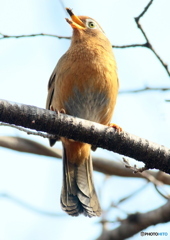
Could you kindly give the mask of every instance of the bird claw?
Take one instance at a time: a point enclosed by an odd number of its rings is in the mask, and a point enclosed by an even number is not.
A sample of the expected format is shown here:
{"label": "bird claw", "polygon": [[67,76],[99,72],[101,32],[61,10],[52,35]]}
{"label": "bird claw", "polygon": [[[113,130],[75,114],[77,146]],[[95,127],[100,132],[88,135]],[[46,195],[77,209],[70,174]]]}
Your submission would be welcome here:
{"label": "bird claw", "polygon": [[50,105],[50,109],[51,111],[55,111],[57,114],[61,113],[66,114],[66,113],[65,109],[62,108],[59,112],[56,108],[55,110],[52,105]]}
{"label": "bird claw", "polygon": [[63,107],[60,111],[60,113],[66,114],[65,108],[64,110]]}
{"label": "bird claw", "polygon": [[118,125],[113,123],[109,123],[108,126],[116,129],[119,133],[123,131],[123,129],[119,126]]}

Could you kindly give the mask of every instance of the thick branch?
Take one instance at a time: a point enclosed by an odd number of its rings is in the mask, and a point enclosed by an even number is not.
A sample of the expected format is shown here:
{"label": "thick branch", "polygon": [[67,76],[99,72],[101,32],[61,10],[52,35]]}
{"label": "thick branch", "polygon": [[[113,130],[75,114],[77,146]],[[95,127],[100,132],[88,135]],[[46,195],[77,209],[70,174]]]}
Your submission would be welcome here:
{"label": "thick branch", "polygon": [[59,158],[61,158],[62,154],[62,152],[61,150],[47,147],[37,142],[31,140],[18,137],[0,136],[0,146],[3,147],[21,152],[25,152],[35,154],[52,157]]}
{"label": "thick branch", "polygon": [[149,141],[128,133],[124,131],[119,133],[118,131],[111,127],[109,127],[96,123],[59,113],[57,115],[55,112],[33,106],[26,105],[13,103],[4,100],[0,100],[0,121],[25,127],[57,135],[78,141],[88,143],[93,145],[97,147],[101,147],[136,159],[136,160],[144,162],[147,168],[155,168],[170,174],[170,149],[165,147]]}
{"label": "thick branch", "polygon": [[131,215],[126,219],[122,221],[120,226],[117,228],[113,230],[104,230],[102,234],[97,240],[111,240],[109,239],[116,240],[122,240],[128,238],[152,225],[155,225],[161,223],[165,223],[170,221],[170,202],[169,200],[166,204],[154,210],[150,211],[146,213],[138,213]]}
{"label": "thick branch", "polygon": [[[170,175],[166,174],[162,172],[150,171],[146,171],[143,173],[138,173],[134,174],[132,170],[124,167],[124,165],[120,163],[106,159],[107,158],[101,158],[93,156],[93,164],[94,170],[95,170],[108,175],[112,175],[124,177],[142,178],[146,178],[145,174],[148,174],[158,181],[160,181],[165,184],[170,185]],[[62,155],[62,153],[61,149],[59,149],[48,147],[34,141],[28,139],[17,137],[4,136],[0,136],[0,146],[3,147],[11,149],[17,151],[24,152],[52,157],[61,159]]]}
{"label": "thick branch", "polygon": [[117,132],[114,128],[103,126],[103,125],[80,119],[70,116],[62,114],[56,114],[55,112],[31,106],[7,102],[2,100],[0,103],[0,121],[1,121],[17,125],[21,125],[24,127],[34,129],[45,132],[51,133],[71,139],[78,141],[84,142],[116,152],[136,159],[145,163],[147,168],[156,168],[166,172],[170,174],[170,150],[164,147],[157,144],[130,134],[126,132]]}

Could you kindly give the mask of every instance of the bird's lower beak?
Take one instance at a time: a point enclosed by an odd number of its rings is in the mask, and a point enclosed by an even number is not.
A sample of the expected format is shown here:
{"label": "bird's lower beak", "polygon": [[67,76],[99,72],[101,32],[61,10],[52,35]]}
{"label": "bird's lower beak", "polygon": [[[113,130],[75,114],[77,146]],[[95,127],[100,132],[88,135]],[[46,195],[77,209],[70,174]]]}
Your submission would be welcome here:
{"label": "bird's lower beak", "polygon": [[84,23],[80,20],[78,16],[74,15],[74,14],[71,9],[67,8],[66,9],[72,20],[70,20],[66,18],[66,21],[70,24],[73,29],[75,28],[78,29],[85,29],[86,27]]}

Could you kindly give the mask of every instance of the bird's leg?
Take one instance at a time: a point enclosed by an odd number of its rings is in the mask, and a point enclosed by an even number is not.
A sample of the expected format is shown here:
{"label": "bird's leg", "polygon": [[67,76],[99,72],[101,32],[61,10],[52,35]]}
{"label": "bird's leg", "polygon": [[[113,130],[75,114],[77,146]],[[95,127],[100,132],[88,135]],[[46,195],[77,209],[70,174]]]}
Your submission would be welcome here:
{"label": "bird's leg", "polygon": [[[58,115],[60,113],[66,114],[65,113],[67,112],[63,109],[62,108],[59,112],[56,108],[55,110],[54,108],[51,104],[50,106],[50,110],[53,111]],[[60,141],[60,139],[61,141],[60,136],[56,135],[55,137],[57,138],[53,139],[50,140],[51,144],[50,142],[51,146],[55,144],[56,141]]]}
{"label": "bird's leg", "polygon": [[123,131],[123,129],[119,126],[118,125],[113,123],[109,123],[108,126],[116,129],[119,133]]}

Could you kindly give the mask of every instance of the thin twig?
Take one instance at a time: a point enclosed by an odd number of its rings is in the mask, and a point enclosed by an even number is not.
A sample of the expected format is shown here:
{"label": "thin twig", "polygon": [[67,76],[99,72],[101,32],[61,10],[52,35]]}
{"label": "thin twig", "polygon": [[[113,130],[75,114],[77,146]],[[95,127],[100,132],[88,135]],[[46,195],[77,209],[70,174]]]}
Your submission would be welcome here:
{"label": "thin twig", "polygon": [[[160,191],[158,187],[160,187],[158,185],[154,184],[156,191],[164,198],[168,200],[170,200],[170,194],[167,193],[167,192],[164,194]],[[165,190],[164,189],[164,191],[165,191]]]}
{"label": "thin twig", "polygon": [[32,211],[39,214],[44,215],[51,217],[66,217],[67,215],[63,213],[57,213],[44,210],[38,208],[33,206],[32,205],[27,203],[20,199],[11,195],[12,194],[4,193],[0,193],[0,198],[4,198],[8,199],[17,204],[20,206],[24,207],[25,208],[30,211]]}
{"label": "thin twig", "polygon": [[140,18],[144,16],[144,15],[147,11],[153,2],[153,0],[151,0],[144,9],[140,15],[134,18],[138,28],[139,28],[143,35],[146,41],[145,47],[149,48],[155,55],[159,61],[160,61],[162,65],[165,69],[168,75],[170,76],[170,72],[168,68],[168,65],[165,63],[164,62],[158,54],[154,49],[151,44],[142,26],[139,22]]}
{"label": "thin twig", "polygon": [[[71,38],[72,37],[61,36],[53,34],[41,33],[30,34],[16,35],[9,35],[1,33],[0,34],[0,41],[1,39],[14,38],[21,38],[34,37],[43,36],[50,37],[54,37],[60,39],[66,39],[70,40]],[[140,47],[146,47],[146,43],[144,44],[134,44],[118,46],[119,45],[112,45],[113,48],[125,48]]]}
{"label": "thin twig", "polygon": [[121,90],[120,89],[119,94],[130,93],[136,93],[148,91],[169,91],[170,89],[169,87],[147,87],[146,85],[146,87],[138,89],[130,90]]}
{"label": "thin twig", "polygon": [[[0,34],[0,41],[1,39],[14,38],[21,38],[34,37],[43,36],[50,37],[54,37],[60,39],[66,39],[70,40],[71,38],[72,37],[62,36],[61,36],[53,34],[39,33],[31,34],[15,35],[9,35],[1,33]],[[112,45],[113,48],[125,48],[140,47],[146,47],[146,43],[144,44],[134,44],[118,46],[119,45]]]}
{"label": "thin twig", "polygon": [[66,13],[66,7],[63,1],[61,0],[59,0],[61,6]]}
{"label": "thin twig", "polygon": [[147,44],[145,43],[143,44],[136,44],[122,45],[120,46],[116,45],[112,45],[113,48],[126,48],[139,47],[146,47]]}
{"label": "thin twig", "polygon": [[144,177],[149,181],[153,183],[154,185],[161,186],[163,185],[163,182],[158,180],[159,179],[154,178],[156,177],[152,175],[145,171],[148,169],[145,167],[139,168],[138,169],[136,165],[132,166],[130,164],[127,158],[123,157],[123,160],[125,164],[125,167],[129,169],[133,170],[133,171],[135,174],[138,173],[142,175]]}
{"label": "thin twig", "polygon": [[142,13],[138,16],[138,20],[144,15],[150,6],[152,4],[153,0],[151,0],[148,4],[144,9]]}
{"label": "thin twig", "polygon": [[[160,185],[162,187],[163,184],[159,185],[153,182],[156,190],[162,197],[168,200],[170,200],[170,194],[169,194],[164,190],[166,189],[163,189],[165,193],[164,193],[161,191],[159,189]],[[161,178],[164,173],[162,171],[158,171],[156,176],[157,180],[158,178],[162,179]]]}
{"label": "thin twig", "polygon": [[40,33],[34,34],[17,35],[8,35],[1,33],[0,34],[0,41],[1,39],[12,38],[19,38],[34,37],[41,36],[54,37],[60,39],[71,39],[71,37],[61,36],[53,34]]}
{"label": "thin twig", "polygon": [[127,200],[140,192],[145,188],[148,186],[148,182],[145,182],[145,184],[134,191],[126,196],[126,197],[121,198],[117,203],[117,205],[112,205],[112,208],[113,206],[118,208],[119,206],[118,205],[123,202]]}
{"label": "thin twig", "polygon": [[137,173],[143,173],[141,172],[145,171],[149,169],[145,167],[146,166],[139,168],[135,165],[133,166],[130,165],[128,159],[124,157],[123,158],[123,162],[125,163],[125,167],[134,171],[132,172],[136,174]]}
{"label": "thin twig", "polygon": [[[139,16],[135,17],[135,21],[138,27],[142,33],[146,41],[146,43],[140,44],[132,44],[119,46],[117,45],[112,45],[113,48],[120,48],[120,49],[136,47],[145,47],[150,49],[155,55],[165,69],[168,75],[170,76],[170,72],[168,68],[168,65],[165,63],[154,49],[151,44],[143,28],[139,22],[140,18],[144,16],[144,15],[147,11],[153,2],[153,0],[151,0],[147,5]],[[71,39],[71,37],[61,36],[53,34],[40,33],[36,34],[17,35],[6,35],[2,33],[0,33],[1,37],[0,36],[0,41],[1,39],[12,38],[18,38],[31,37],[42,36],[55,37],[59,39]],[[63,3],[64,2],[60,1],[60,4],[64,7]]]}
{"label": "thin twig", "polygon": [[56,139],[56,136],[52,134],[45,133],[33,130],[30,130],[26,128],[14,125],[15,124],[11,124],[0,122],[0,126],[6,126],[14,128],[21,131],[25,132],[29,135],[33,135],[40,136],[44,138],[52,139]]}

